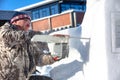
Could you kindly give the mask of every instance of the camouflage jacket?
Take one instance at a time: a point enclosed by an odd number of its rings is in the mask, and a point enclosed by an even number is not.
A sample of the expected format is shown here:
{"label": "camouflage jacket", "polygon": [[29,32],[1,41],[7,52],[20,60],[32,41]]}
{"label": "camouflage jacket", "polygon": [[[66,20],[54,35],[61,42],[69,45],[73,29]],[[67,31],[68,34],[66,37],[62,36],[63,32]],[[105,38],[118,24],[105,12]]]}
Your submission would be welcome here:
{"label": "camouflage jacket", "polygon": [[6,24],[1,27],[0,28],[0,80],[28,80],[30,75],[31,75],[31,74],[35,69],[36,65],[41,66],[41,65],[45,65],[53,63],[55,61],[52,58],[52,56],[48,54],[44,54],[43,51],[47,49],[48,51],[48,48],[46,44],[47,43],[37,42],[32,42],[30,41],[31,37],[29,36],[28,32],[23,31],[14,29],[12,27],[11,28],[9,24]]}

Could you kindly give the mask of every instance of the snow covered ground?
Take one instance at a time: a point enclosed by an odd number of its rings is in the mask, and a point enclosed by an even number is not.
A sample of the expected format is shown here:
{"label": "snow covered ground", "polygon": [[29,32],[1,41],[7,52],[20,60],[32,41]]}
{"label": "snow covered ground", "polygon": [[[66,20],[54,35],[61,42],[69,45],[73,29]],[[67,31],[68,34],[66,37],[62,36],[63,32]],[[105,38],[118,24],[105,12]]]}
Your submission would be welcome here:
{"label": "snow covered ground", "polygon": [[58,61],[51,65],[49,65],[42,67],[37,67],[37,70],[41,72],[41,76],[42,75],[50,76],[53,80],[79,80],[77,79],[82,80],[84,80],[84,68],[83,68],[86,63],[89,59],[89,49],[90,39],[88,38],[81,38],[81,27],[79,26],[80,27],[71,28],[55,32],[50,34],[50,35],[57,34],[61,34],[70,35],[72,37],[78,37],[76,38],[70,38],[69,41],[69,56],[59,61]]}

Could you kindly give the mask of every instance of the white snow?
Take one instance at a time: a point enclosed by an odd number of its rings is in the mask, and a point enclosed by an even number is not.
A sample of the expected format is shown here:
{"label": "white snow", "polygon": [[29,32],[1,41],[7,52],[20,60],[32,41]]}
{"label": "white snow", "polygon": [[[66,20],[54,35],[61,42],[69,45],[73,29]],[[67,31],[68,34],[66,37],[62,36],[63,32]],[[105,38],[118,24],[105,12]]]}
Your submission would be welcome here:
{"label": "white snow", "polygon": [[81,39],[78,38],[74,39],[75,38],[70,38],[69,43],[70,48],[70,52],[68,58],[66,58],[51,65],[49,65],[51,68],[50,73],[50,77],[54,79],[52,80],[108,80],[108,69],[106,53],[107,53],[106,34],[105,11],[103,10],[105,10],[104,6],[105,8],[104,0],[87,0],[87,9],[84,18],[83,22],[82,22],[81,26],[73,28],[71,28],[52,33],[51,35],[54,34],[68,34],[73,37],[86,37]]}
{"label": "white snow", "polygon": [[69,56],[59,61],[58,61],[51,65],[49,65],[42,67],[37,67],[37,71],[38,69],[41,73],[41,75],[49,76],[50,77],[54,80],[79,80],[77,79],[82,80],[84,80],[84,73],[83,68],[84,64],[88,61],[89,43],[89,39],[80,39],[81,33],[81,27],[79,26],[80,27],[71,28],[55,32],[49,35],[57,34],[61,34],[70,35],[72,37],[78,37],[76,38],[70,38],[69,41]]}

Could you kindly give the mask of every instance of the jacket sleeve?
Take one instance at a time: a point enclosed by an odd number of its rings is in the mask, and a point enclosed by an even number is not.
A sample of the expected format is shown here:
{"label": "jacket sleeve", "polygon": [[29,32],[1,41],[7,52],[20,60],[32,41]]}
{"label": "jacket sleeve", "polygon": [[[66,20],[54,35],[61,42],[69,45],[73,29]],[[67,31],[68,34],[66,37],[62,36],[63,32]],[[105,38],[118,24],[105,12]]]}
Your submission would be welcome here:
{"label": "jacket sleeve", "polygon": [[34,47],[33,50],[34,50],[34,54],[35,62],[37,66],[42,66],[54,63],[53,56],[52,58],[51,54],[48,54],[44,53],[45,50],[49,51],[47,44],[48,43],[38,42],[32,42],[32,46]]}
{"label": "jacket sleeve", "polygon": [[9,42],[9,44],[20,43],[25,43],[23,42],[27,41],[31,39],[31,36],[29,36],[28,32],[23,31],[19,30],[14,30],[9,27],[11,26],[7,24],[0,27],[0,39],[7,43]]}

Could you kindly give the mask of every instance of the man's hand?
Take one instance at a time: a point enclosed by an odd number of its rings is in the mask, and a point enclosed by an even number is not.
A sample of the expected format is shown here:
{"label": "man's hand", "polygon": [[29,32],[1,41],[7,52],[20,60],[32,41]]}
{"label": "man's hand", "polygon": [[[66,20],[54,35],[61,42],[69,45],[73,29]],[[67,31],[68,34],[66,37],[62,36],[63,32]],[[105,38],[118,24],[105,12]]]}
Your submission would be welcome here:
{"label": "man's hand", "polygon": [[42,64],[41,63],[42,67],[44,65],[53,64],[55,62],[53,58],[50,54],[47,54],[43,55],[43,56],[41,60]]}
{"label": "man's hand", "polygon": [[54,61],[58,61],[60,58],[57,56],[52,56],[50,52],[46,50],[42,51],[45,52],[43,53],[47,55],[51,55],[51,57],[52,57]]}

